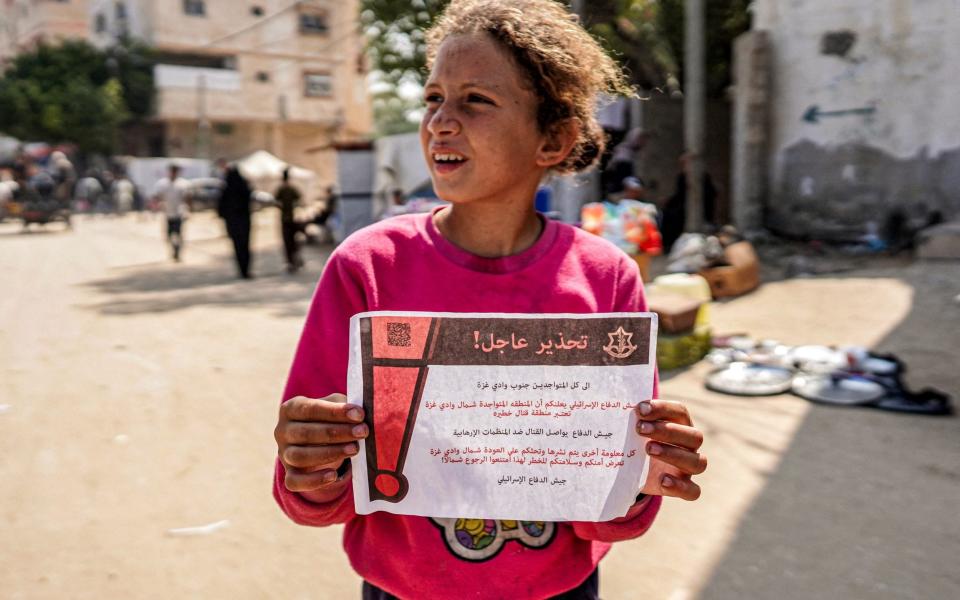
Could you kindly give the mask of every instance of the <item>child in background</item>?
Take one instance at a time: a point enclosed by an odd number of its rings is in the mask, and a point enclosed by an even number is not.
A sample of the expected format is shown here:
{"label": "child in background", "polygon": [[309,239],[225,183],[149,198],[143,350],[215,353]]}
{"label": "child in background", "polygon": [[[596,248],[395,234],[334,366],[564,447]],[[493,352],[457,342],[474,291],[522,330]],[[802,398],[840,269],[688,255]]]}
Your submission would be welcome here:
{"label": "child in background", "polygon": [[[684,406],[676,402],[640,399],[638,434],[650,438],[651,474],[626,516],[609,522],[524,523],[470,519],[436,519],[379,512],[363,516],[355,514],[349,460],[368,433],[362,408],[345,404],[350,316],[374,310],[527,313],[644,312],[646,305],[636,263],[609,242],[567,225],[545,219],[534,210],[535,191],[547,173],[572,173],[591,166],[603,150],[603,134],[592,113],[598,92],[630,93],[621,71],[563,7],[552,0],[455,0],[427,35],[430,76],[425,88],[426,111],[420,129],[422,146],[437,195],[450,203],[429,213],[396,216],[353,234],[331,255],[317,288],[287,383],[275,433],[279,454],[273,492],[283,511],[297,523],[314,526],[345,523],[344,545],[352,565],[364,580],[363,598],[599,598],[597,564],[615,541],[638,537],[649,528],[665,495],[694,500],[701,492],[690,476],[703,472],[707,461],[697,451],[703,439]],[[484,532],[504,538],[480,547],[473,542]],[[520,543],[516,528],[521,527],[536,543]]]}

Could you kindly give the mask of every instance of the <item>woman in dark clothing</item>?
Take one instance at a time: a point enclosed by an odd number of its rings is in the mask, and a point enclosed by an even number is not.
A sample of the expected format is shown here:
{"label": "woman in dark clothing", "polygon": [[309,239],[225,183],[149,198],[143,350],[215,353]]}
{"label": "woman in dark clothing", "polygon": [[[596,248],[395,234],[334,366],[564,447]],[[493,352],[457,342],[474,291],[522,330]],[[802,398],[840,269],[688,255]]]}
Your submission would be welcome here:
{"label": "woman in dark clothing", "polygon": [[251,256],[250,249],[251,211],[251,201],[252,191],[247,181],[240,173],[236,166],[229,166],[226,171],[224,188],[222,192],[218,206],[218,213],[225,221],[227,232],[233,243],[240,278],[248,279],[252,278],[250,271]]}

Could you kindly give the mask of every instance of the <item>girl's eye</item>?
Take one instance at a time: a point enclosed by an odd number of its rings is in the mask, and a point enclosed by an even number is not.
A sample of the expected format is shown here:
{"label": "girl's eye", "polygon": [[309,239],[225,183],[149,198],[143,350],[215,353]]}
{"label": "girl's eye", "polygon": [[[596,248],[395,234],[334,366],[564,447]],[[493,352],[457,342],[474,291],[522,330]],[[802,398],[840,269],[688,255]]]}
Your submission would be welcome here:
{"label": "girl's eye", "polygon": [[493,102],[487,98],[483,96],[476,94],[468,94],[468,101],[473,102],[478,102],[482,103],[493,104]]}
{"label": "girl's eye", "polygon": [[430,94],[425,97],[425,102],[428,103],[437,103],[442,102],[442,98],[440,95],[436,94]]}

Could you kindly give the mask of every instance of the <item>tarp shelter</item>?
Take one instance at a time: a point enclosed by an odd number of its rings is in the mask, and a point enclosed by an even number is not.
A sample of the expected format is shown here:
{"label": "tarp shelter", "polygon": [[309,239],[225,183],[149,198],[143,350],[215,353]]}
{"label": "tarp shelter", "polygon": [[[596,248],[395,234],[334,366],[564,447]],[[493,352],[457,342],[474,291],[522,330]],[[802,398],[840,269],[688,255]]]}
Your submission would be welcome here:
{"label": "tarp shelter", "polygon": [[313,171],[287,163],[266,151],[261,150],[253,153],[240,160],[236,163],[241,173],[249,182],[254,189],[275,193],[281,182],[283,170],[289,168],[290,182],[300,189],[306,199],[313,199],[316,195],[316,190],[313,189],[317,182],[317,176]]}
{"label": "tarp shelter", "polygon": [[0,163],[12,163],[20,149],[20,141],[12,137],[0,135]]}
{"label": "tarp shelter", "polygon": [[180,176],[189,179],[203,178],[211,176],[211,161],[204,159],[173,157],[141,157],[119,156],[114,159],[122,165],[125,172],[141,193],[147,196],[151,195],[157,181],[168,176],[169,165],[174,164],[180,167]]}
{"label": "tarp shelter", "polygon": [[373,217],[378,219],[388,207],[392,189],[400,189],[404,196],[409,196],[416,191],[422,189],[430,184],[430,173],[423,154],[418,133],[383,136],[376,140],[376,171],[374,177]]}

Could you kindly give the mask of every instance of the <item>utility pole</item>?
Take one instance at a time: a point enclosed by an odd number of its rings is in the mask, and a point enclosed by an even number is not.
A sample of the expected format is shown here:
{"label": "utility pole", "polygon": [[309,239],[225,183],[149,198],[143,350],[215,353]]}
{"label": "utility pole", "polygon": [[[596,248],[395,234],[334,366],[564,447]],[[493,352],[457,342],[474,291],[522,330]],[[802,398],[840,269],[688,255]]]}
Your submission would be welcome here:
{"label": "utility pole", "polygon": [[197,109],[198,123],[196,147],[196,152],[197,158],[210,159],[210,133],[211,125],[207,115],[206,97],[207,87],[205,74],[200,74],[197,78]]}
{"label": "utility pole", "polygon": [[692,232],[700,231],[703,225],[703,179],[704,167],[703,163],[705,110],[705,39],[704,0],[685,0],[685,27],[684,60],[685,77],[684,88],[684,128],[686,152],[688,153],[685,231]]}

